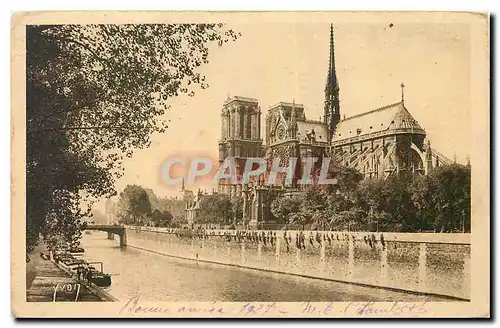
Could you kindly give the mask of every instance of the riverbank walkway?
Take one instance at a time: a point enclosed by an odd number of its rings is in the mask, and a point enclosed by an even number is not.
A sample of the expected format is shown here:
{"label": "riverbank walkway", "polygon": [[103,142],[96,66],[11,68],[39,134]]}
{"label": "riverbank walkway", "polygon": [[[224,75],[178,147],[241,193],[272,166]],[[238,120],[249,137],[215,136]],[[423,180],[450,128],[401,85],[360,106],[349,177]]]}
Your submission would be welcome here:
{"label": "riverbank walkway", "polygon": [[34,277],[26,293],[27,302],[69,302],[67,301],[90,302],[113,301],[98,291],[96,287],[91,287],[84,283],[78,281],[69,274],[60,268],[50,260],[39,259],[36,264]]}

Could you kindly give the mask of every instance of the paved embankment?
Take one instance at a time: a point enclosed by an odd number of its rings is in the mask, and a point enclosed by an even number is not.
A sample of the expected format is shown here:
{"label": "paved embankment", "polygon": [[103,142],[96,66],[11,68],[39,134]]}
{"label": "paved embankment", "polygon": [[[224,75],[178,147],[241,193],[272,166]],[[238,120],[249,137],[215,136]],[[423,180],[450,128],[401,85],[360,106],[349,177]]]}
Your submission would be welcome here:
{"label": "paved embankment", "polygon": [[26,296],[28,302],[79,301],[79,302],[92,301],[98,302],[101,301],[114,301],[114,298],[98,288],[77,280],[71,276],[69,272],[66,272],[52,261],[48,260],[39,259],[36,264],[34,277],[27,291]]}

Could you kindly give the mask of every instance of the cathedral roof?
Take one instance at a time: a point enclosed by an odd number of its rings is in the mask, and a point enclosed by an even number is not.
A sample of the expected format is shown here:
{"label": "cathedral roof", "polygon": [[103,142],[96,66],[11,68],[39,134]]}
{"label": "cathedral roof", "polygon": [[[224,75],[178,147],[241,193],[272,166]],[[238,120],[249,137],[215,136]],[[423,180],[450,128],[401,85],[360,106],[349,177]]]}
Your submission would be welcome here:
{"label": "cathedral roof", "polygon": [[337,141],[353,137],[368,135],[373,133],[397,131],[398,132],[410,131],[416,133],[426,133],[419,124],[408,111],[405,107],[403,102],[399,102],[394,104],[393,104],[370,111],[350,117],[340,121],[334,133],[332,141]]}
{"label": "cathedral roof", "polygon": [[308,140],[308,135],[314,135],[315,141],[319,142],[323,141],[324,142],[328,142],[328,132],[327,125],[322,122],[306,120],[297,120],[297,131],[298,137],[300,141],[304,140]]}
{"label": "cathedral roof", "polygon": [[302,104],[291,103],[285,102],[279,102],[271,106],[269,110],[276,109],[274,108],[287,107],[293,107],[297,109],[300,108],[304,108],[304,105]]}

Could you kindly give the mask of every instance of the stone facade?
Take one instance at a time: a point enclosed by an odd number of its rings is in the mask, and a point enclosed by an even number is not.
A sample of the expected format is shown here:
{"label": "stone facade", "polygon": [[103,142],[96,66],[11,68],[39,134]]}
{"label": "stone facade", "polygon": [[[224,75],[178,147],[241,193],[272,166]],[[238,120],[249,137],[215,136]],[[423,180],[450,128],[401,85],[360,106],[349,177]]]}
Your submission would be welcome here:
{"label": "stone facade", "polygon": [[[385,178],[393,174],[427,174],[432,167],[436,166],[436,161],[433,162],[429,143],[425,143],[426,132],[411,115],[405,106],[403,101],[345,119],[340,122],[332,137],[331,154],[335,161],[343,166],[357,169],[367,178]],[[441,158],[437,163],[448,164],[446,158]]]}
{"label": "stone facade", "polygon": [[[316,165],[320,166],[325,157],[329,157],[334,166],[355,168],[367,178],[385,178],[394,174],[426,174],[434,167],[452,162],[431,148],[424,130],[409,112],[404,103],[404,84],[401,85],[402,94],[400,102],[386,106],[347,118],[341,119],[339,92],[339,86],[336,73],[333,28],[332,24],[330,34],[329,68],[327,74],[323,117],[316,121],[307,118],[304,105],[286,102],[280,102],[269,108],[265,120],[265,145],[261,137],[261,110],[257,99],[242,97],[228,98],[224,104],[221,113],[222,127],[219,145],[219,162],[221,163],[228,157],[236,158],[237,169],[237,184],[221,180],[217,191],[232,196],[242,196],[244,201],[243,218],[253,226],[258,226],[262,223],[272,223],[272,216],[270,212],[271,201],[280,194],[300,191],[307,187],[297,185],[297,177],[302,175],[301,159],[308,157],[314,157],[320,159]],[[299,158],[292,182],[288,184],[284,177],[279,178],[272,186],[264,185],[266,174],[243,185],[241,181],[245,160],[253,157],[265,157],[269,166],[273,159],[280,158],[280,166],[287,166],[289,157]]]}

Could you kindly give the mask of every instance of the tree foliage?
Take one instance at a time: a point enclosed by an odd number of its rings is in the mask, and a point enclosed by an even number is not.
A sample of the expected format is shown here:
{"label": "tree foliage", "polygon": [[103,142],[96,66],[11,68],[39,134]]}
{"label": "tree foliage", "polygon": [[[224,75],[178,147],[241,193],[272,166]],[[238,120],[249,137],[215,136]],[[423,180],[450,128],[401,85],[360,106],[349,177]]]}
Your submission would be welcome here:
{"label": "tree foliage", "polygon": [[159,227],[163,227],[170,226],[172,222],[173,216],[168,210],[162,211],[157,208],[155,209],[154,209],[151,215],[151,219],[154,226]]}
{"label": "tree foliage", "polygon": [[431,194],[431,209],[434,213],[436,220],[434,224],[435,228],[441,231],[451,232],[457,230],[470,231],[471,201],[471,172],[470,168],[462,165],[454,164],[449,166],[442,166],[431,172],[428,178],[425,192]]}
{"label": "tree foliage", "polygon": [[295,221],[298,224],[303,224],[296,221],[302,221],[299,217],[294,217],[293,220],[291,218],[295,213],[299,212],[302,199],[294,195],[286,195],[281,197],[276,198],[271,204],[271,212],[279,222],[288,223],[293,223],[290,221]]}
{"label": "tree foliage", "polygon": [[[321,186],[311,186],[302,192],[287,192],[274,199],[271,204],[271,212],[278,222],[299,227],[303,229],[322,229],[360,231],[412,232],[433,230],[443,232],[470,231],[470,168],[462,165],[455,164],[448,166],[443,166],[434,170],[427,176],[391,176],[386,179],[362,179],[362,175],[353,169],[342,169],[337,176],[339,181],[337,185]],[[221,194],[202,198],[197,223],[212,223],[229,224],[240,215],[243,204],[241,197],[230,198]]]}
{"label": "tree foliage", "polygon": [[243,210],[244,202],[243,197],[239,196],[234,196],[236,197],[231,198],[231,210],[233,214],[234,218],[234,222],[232,223],[239,224],[245,224],[248,222],[244,222],[243,217]]}
{"label": "tree foliage", "polygon": [[201,200],[200,199],[199,212],[197,218],[197,223],[209,223],[228,224],[233,223],[234,217],[233,209],[233,205],[228,195],[222,194],[216,194],[210,195],[203,196]]}
{"label": "tree foliage", "polygon": [[299,215],[294,217],[295,221],[299,221],[294,223],[303,225],[306,224],[313,224],[315,228],[322,228],[325,223],[325,218],[326,214],[325,211],[327,203],[327,195],[322,188],[315,186],[310,187],[312,188],[307,189],[304,193],[302,197],[299,211]]}
{"label": "tree foliage", "polygon": [[152,210],[148,195],[145,189],[140,186],[134,185],[127,185],[123,191],[121,192],[119,196],[117,217],[120,223],[129,224],[136,224],[145,220],[151,217]]}
{"label": "tree foliage", "polygon": [[81,234],[80,226],[83,222],[83,218],[87,215],[89,211],[82,212],[80,208],[80,200],[77,195],[68,192],[63,190],[54,193],[54,197],[55,201],[47,214],[46,221],[41,232],[43,236],[46,246],[49,250],[53,251],[57,249],[70,249],[79,245]]}
{"label": "tree foliage", "polygon": [[[149,147],[151,134],[164,131],[168,126],[166,115],[169,99],[181,94],[194,95],[195,86],[203,88],[209,87],[198,68],[207,63],[211,44],[220,45],[237,38],[237,34],[220,24],[179,24],[105,25],[78,25],[28,26],[26,30],[26,57],[27,118],[26,122],[27,156],[26,160],[27,176],[27,252],[31,251],[37,242],[39,234],[46,226],[49,215],[61,212],[56,209],[65,204],[59,197],[61,193],[84,204],[89,204],[98,197],[115,195],[114,180],[123,175],[123,159],[131,157],[135,149]],[[70,217],[76,218],[89,213],[78,205]],[[73,230],[60,231],[64,234],[71,235]]]}
{"label": "tree foliage", "polygon": [[338,178],[339,183],[325,188],[311,187],[305,192],[278,198],[273,203],[271,209],[274,215],[286,223],[298,225],[304,228],[341,230],[409,232],[434,230],[444,232],[461,231],[470,231],[470,168],[457,164],[437,168],[427,176],[416,176],[409,178],[394,176],[385,179],[371,179],[361,180],[361,175],[351,169],[342,169]]}

